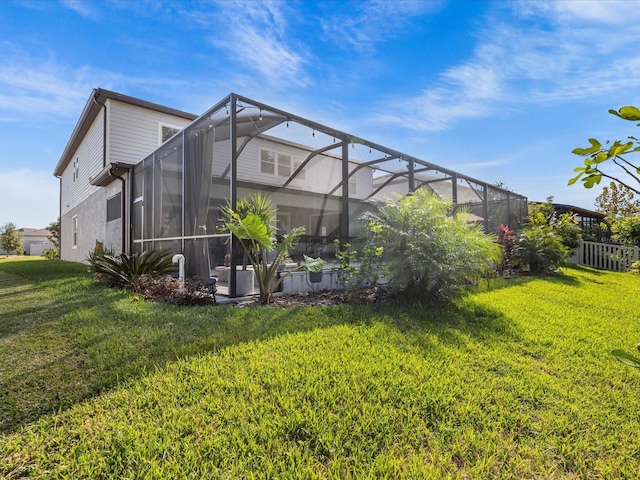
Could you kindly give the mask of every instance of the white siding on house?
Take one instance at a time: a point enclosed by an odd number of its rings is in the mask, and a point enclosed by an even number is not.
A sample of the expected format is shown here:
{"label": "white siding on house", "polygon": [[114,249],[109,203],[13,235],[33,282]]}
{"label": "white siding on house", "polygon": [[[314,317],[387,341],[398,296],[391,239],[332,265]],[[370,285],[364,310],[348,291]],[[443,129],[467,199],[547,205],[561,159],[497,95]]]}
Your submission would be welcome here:
{"label": "white siding on house", "polygon": [[[304,161],[309,154],[310,150],[279,142],[266,138],[255,138],[243,150],[238,160],[238,180],[247,181],[267,185],[280,186],[288,179],[286,177],[261,173],[260,168],[260,150],[265,149],[291,156],[294,163]],[[342,168],[342,160],[334,155],[321,154],[314,157],[305,167],[305,177],[297,177],[289,184],[289,188],[324,194],[332,190],[341,182]],[[357,171],[353,177],[356,183],[355,192],[350,191],[350,198],[365,198],[372,190],[372,168],[366,167]],[[229,151],[229,142],[225,141],[216,146],[216,152],[217,158],[225,158]],[[217,164],[214,168],[214,174],[219,176],[227,165],[228,161]],[[356,167],[356,163],[350,163],[350,171]],[[340,195],[342,189],[338,189],[333,195]],[[296,169],[292,166],[292,173]]]}
{"label": "white siding on house", "polygon": [[[61,177],[61,190],[62,194],[61,203],[61,215],[64,215],[88,198],[100,187],[90,186],[90,179],[98,174],[103,169],[103,131],[104,119],[103,115],[98,115],[91,126],[82,142],[72,157],[73,160],[67,165]],[[78,177],[74,179],[74,164],[77,158],[78,164]]]}
{"label": "white siding on house", "polygon": [[108,142],[109,148],[108,161],[112,163],[125,163],[136,164],[156,149],[159,144],[159,123],[183,128],[189,124],[189,120],[127,104],[108,99],[107,105],[109,120]]}

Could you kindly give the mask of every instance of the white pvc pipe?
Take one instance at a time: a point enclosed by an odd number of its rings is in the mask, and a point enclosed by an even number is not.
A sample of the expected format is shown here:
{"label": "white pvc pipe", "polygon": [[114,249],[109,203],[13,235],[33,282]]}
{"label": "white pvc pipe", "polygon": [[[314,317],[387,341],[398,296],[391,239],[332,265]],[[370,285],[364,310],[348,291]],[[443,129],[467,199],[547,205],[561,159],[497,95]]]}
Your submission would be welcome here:
{"label": "white pvc pipe", "polygon": [[175,254],[172,258],[172,263],[178,263],[179,265],[179,281],[181,286],[184,286],[184,269],[185,259],[184,255],[180,254]]}

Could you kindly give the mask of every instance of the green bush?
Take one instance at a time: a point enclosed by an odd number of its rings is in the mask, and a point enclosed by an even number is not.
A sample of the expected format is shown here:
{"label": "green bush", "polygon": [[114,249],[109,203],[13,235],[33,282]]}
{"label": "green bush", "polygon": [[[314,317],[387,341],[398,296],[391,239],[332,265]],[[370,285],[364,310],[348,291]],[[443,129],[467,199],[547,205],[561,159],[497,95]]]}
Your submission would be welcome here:
{"label": "green bush", "polygon": [[50,249],[45,249],[43,252],[44,257],[49,260],[55,260],[60,258],[59,252],[59,248],[52,248]]}
{"label": "green bush", "polygon": [[484,234],[480,225],[469,221],[465,212],[449,215],[452,205],[440,197],[434,196],[424,189],[419,189],[411,195],[394,200],[389,198],[374,203],[375,209],[362,217],[368,224],[370,234],[369,246],[380,249],[383,275],[387,278],[390,290],[396,293],[402,292],[416,298],[432,297],[451,294],[461,285],[493,274],[493,269],[501,257],[500,246],[494,242],[494,237]]}
{"label": "green bush", "polygon": [[582,236],[582,230],[575,220],[573,214],[565,213],[559,216],[555,216],[550,220],[550,225],[561,239],[563,245],[568,248],[570,254],[579,247]]}
{"label": "green bush", "polygon": [[335,239],[334,242],[336,249],[335,257],[338,265],[337,272],[337,279],[340,287],[346,291],[351,295],[359,295],[365,289],[377,285],[380,279],[379,270],[379,260],[384,250],[382,247],[375,246],[375,241],[371,239],[363,245],[359,252],[352,243],[347,243],[341,244],[340,239]]}
{"label": "green bush", "polygon": [[631,216],[617,219],[611,224],[612,239],[625,246],[640,246],[640,216]]}
{"label": "green bush", "polygon": [[569,249],[564,245],[560,236],[555,232],[554,228],[548,225],[527,225],[520,234],[514,250],[514,262],[521,268],[527,268],[534,273],[541,273],[554,271],[565,262],[569,254]]}
{"label": "green bush", "polygon": [[87,257],[89,264],[89,271],[95,275],[99,279],[114,287],[125,288],[130,288],[137,277],[143,275],[164,275],[175,271],[175,267],[172,261],[172,253],[166,250],[153,250],[140,253],[135,253],[131,255],[124,253],[116,256],[103,250],[98,248]]}

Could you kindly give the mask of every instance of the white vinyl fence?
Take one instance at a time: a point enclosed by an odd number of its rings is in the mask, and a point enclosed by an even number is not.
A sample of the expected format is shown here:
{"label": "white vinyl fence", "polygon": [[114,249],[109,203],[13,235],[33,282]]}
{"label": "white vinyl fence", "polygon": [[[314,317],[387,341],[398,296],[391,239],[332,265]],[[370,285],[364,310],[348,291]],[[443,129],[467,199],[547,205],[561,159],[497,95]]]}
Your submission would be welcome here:
{"label": "white vinyl fence", "polygon": [[575,255],[571,259],[572,263],[598,268],[617,271],[626,271],[630,269],[633,262],[640,260],[640,247],[629,247],[611,244],[582,241]]}

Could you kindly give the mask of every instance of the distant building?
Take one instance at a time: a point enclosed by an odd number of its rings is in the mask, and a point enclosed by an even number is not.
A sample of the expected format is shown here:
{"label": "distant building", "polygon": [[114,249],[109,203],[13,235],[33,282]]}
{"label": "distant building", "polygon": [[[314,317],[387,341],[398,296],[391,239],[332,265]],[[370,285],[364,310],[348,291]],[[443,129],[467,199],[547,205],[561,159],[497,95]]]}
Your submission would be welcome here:
{"label": "distant building", "polygon": [[572,205],[553,203],[556,214],[559,215],[566,213],[572,213],[578,224],[584,232],[595,237],[594,240],[603,241],[607,241],[610,237],[611,233],[607,227],[603,228],[602,225],[607,225],[605,214]]}
{"label": "distant building", "polygon": [[[49,248],[53,248],[53,244],[49,241],[48,237],[51,236],[51,232],[46,229],[21,228],[17,231],[22,235],[24,252],[28,255],[35,255],[37,256],[42,255],[44,250]],[[4,251],[0,246],[0,254],[7,254],[8,252]]]}
{"label": "distant building", "polygon": [[46,229],[22,228],[17,230],[22,234],[23,240],[23,247],[27,255],[32,255],[37,256],[42,255],[44,250],[54,248],[54,246],[50,241],[48,237],[51,237],[51,232]]}

